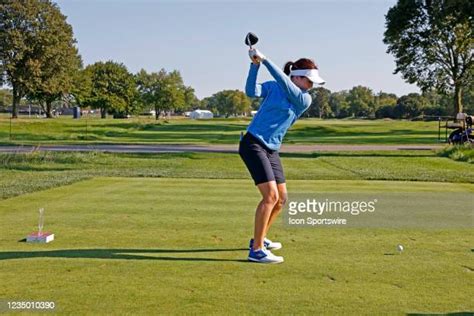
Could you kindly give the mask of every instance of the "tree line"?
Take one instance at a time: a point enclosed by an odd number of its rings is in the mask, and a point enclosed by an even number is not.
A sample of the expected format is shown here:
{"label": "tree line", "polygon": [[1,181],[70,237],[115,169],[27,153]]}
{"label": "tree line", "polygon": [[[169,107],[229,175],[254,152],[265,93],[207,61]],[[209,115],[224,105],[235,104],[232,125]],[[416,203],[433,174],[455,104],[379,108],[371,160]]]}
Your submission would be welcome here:
{"label": "tree line", "polygon": [[[0,90],[0,104],[12,102],[12,117],[18,117],[18,107],[25,99],[41,106],[47,117],[51,117],[54,104],[60,101],[69,105],[76,105],[99,110],[103,118],[108,114],[121,117],[153,110],[157,118],[163,112],[181,112],[197,108],[207,109],[220,116],[246,115],[258,109],[259,99],[248,99],[243,92],[238,90],[224,90],[198,101],[193,88],[185,85],[179,70],[150,72],[143,69],[133,75],[124,64],[113,61],[100,61],[84,67],[78,51],[71,27],[57,5],[49,0],[27,0],[19,1],[7,0],[0,3],[0,86],[9,86],[12,90]],[[406,81],[417,84],[422,89],[422,94],[412,93],[399,97],[391,93],[383,92],[375,93],[368,87],[356,86],[346,91],[332,92],[322,87],[311,89],[313,104],[305,114],[310,117],[333,118],[358,117],[381,118],[412,118],[421,115],[451,115],[464,110],[473,111],[473,20],[474,2],[458,0],[400,0],[386,14],[387,27],[383,40],[388,46],[388,53],[393,53],[397,66],[394,73],[400,73]]]}
{"label": "tree line", "polygon": [[11,93],[3,91],[2,102],[11,95],[12,117],[18,117],[18,107],[24,98],[31,102],[40,105],[47,117],[52,117],[53,104],[59,100],[69,104],[75,104],[99,110],[103,118],[109,113],[119,118],[152,107],[157,116],[166,111],[182,109],[186,105],[193,106],[197,100],[192,87],[185,86],[180,73],[176,70],[169,72],[163,69],[157,72],[140,71],[135,74],[130,73],[124,64],[112,61],[98,62],[83,68],[82,59],[78,51],[71,27],[57,5],[49,0],[26,0],[22,1],[3,1],[0,5],[0,85],[7,85],[11,87]]}
{"label": "tree line", "polygon": [[[105,63],[100,62],[86,67],[80,85],[76,85],[70,94],[74,100],[65,101],[75,105],[86,106],[100,110],[101,116],[105,117],[108,112],[119,118],[142,113],[151,109],[158,119],[160,113],[181,113],[195,109],[206,109],[218,116],[249,116],[252,111],[257,111],[261,100],[257,98],[252,99],[247,97],[244,92],[237,90],[223,90],[201,100],[196,97],[192,88],[183,85],[179,72],[175,71],[168,73],[163,69],[156,73],[147,73],[144,69],[134,75],[126,72],[125,66],[110,61]],[[304,117],[331,118],[377,118],[410,119],[429,116],[433,118],[440,117],[452,116],[452,95],[438,93],[434,91],[423,93],[410,93],[399,97],[395,94],[381,91],[375,94],[369,87],[357,86],[349,90],[333,92],[323,87],[314,88],[309,90],[313,101],[308,110],[304,113]],[[463,93],[463,100],[466,105],[464,110],[470,113],[474,112],[474,92],[470,90]],[[4,89],[0,89],[0,107],[6,107],[11,105],[12,98],[11,91]],[[168,85],[162,83],[169,80]]]}
{"label": "tree line", "polygon": [[76,84],[72,88],[70,93],[76,105],[100,110],[101,117],[105,118],[107,114],[112,114],[117,118],[122,118],[145,111],[153,110],[157,119],[163,113],[183,110],[196,104],[197,100],[192,87],[184,85],[181,74],[176,70],[168,72],[164,69],[150,73],[143,69],[135,74],[130,73],[124,64],[111,61],[97,62],[76,73]]}
{"label": "tree line", "polygon": [[[367,118],[382,118],[405,119],[411,119],[422,116],[453,116],[453,111],[452,101],[453,95],[444,93],[442,94],[432,90],[421,93],[411,93],[399,97],[395,94],[381,91],[375,94],[370,88],[362,86],[356,86],[351,89],[336,92],[320,87],[309,90],[313,100],[310,108],[305,115],[309,117],[332,118],[364,117]],[[474,90],[468,90],[462,95],[465,105],[464,111],[474,112]]]}

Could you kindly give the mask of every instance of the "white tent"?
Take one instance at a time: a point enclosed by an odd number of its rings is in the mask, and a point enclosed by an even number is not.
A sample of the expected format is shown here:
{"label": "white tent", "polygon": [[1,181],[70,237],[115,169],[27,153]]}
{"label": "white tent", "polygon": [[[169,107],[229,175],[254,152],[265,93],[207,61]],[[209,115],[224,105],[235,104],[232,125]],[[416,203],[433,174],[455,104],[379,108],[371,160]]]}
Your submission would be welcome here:
{"label": "white tent", "polygon": [[209,119],[213,118],[213,114],[211,111],[205,110],[200,110],[198,109],[191,112],[189,117],[192,119]]}

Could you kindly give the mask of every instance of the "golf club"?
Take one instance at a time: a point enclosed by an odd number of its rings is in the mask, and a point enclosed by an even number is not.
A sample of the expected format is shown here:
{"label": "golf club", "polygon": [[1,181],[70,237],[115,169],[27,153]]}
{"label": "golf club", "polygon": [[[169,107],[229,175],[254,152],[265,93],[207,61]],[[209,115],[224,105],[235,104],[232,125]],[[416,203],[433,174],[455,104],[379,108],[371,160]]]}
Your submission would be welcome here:
{"label": "golf club", "polygon": [[248,45],[252,50],[252,46],[256,44],[257,43],[259,39],[258,38],[254,33],[250,32],[246,35],[245,40],[245,44]]}

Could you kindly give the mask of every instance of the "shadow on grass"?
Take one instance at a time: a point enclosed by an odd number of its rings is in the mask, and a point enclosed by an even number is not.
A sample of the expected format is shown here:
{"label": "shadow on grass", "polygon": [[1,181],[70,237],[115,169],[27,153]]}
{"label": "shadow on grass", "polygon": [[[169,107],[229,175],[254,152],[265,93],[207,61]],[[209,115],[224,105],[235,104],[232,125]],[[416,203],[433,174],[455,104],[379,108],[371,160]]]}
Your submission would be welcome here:
{"label": "shadow on grass", "polygon": [[205,132],[216,131],[221,132],[238,131],[246,128],[247,122],[239,124],[219,124],[214,122],[195,124],[187,122],[179,123],[166,123],[163,121],[156,121],[158,122],[140,123],[133,122],[115,123],[110,123],[105,125],[97,124],[91,124],[88,128],[108,128],[106,129],[115,128],[136,131],[158,131],[181,132],[186,132],[190,131],[195,132]]}
{"label": "shadow on grass", "polygon": [[358,125],[354,126],[338,126],[335,128],[331,126],[310,126],[298,128],[289,131],[286,137],[289,143],[312,143],[316,142],[320,143],[343,144],[341,143],[364,144],[417,144],[430,143],[431,138],[434,141],[438,137],[437,130],[401,129],[389,129],[381,130],[378,128],[374,130],[374,126],[369,125],[365,126]]}
{"label": "shadow on grass", "polygon": [[[117,154],[123,157],[134,159],[140,159],[163,160],[186,159],[197,160],[205,160],[211,157],[201,155],[200,152],[168,152],[170,153],[164,152],[159,152],[157,153],[107,153],[112,155]],[[235,154],[233,153],[224,152],[220,153],[214,153],[219,154],[225,155],[230,154]],[[212,156],[213,158],[216,156]]]}
{"label": "shadow on grass", "polygon": [[[88,132],[95,137],[95,139],[104,141],[108,140],[112,140],[115,142],[118,140],[125,142],[143,142],[180,143],[189,143],[194,144],[198,142],[205,144],[209,143],[224,144],[228,144],[237,143],[239,140],[239,133],[229,134],[222,134],[226,131],[217,131],[213,133],[209,131],[198,132],[194,131],[172,132],[166,131],[160,131],[156,133],[142,133],[138,131],[133,132],[127,131],[99,130],[93,130]],[[74,129],[71,133],[74,135],[81,135],[84,133]],[[73,141],[75,139],[65,138],[61,140],[67,141],[69,140]],[[240,129],[240,131],[244,131],[244,129]]]}
{"label": "shadow on grass", "polygon": [[246,248],[211,248],[207,249],[77,249],[61,250],[39,251],[26,251],[22,252],[18,251],[10,252],[0,252],[0,260],[39,258],[75,258],[98,259],[110,259],[133,260],[154,260],[177,261],[204,261],[217,262],[221,261],[230,262],[248,262],[247,260],[241,259],[225,259],[215,258],[193,257],[178,257],[162,256],[158,257],[143,255],[140,254],[164,254],[187,253],[198,253],[238,251],[249,250]]}
{"label": "shadow on grass", "polygon": [[70,168],[62,168],[42,167],[36,167],[29,165],[10,165],[4,168],[9,170],[26,171],[45,172],[60,172],[77,170],[78,169]]}
{"label": "shadow on grass", "polygon": [[38,133],[35,134],[34,132],[28,133],[22,133],[13,131],[11,137],[11,141],[52,141],[63,140],[67,140],[70,138],[63,135],[50,135]]}
{"label": "shadow on grass", "polygon": [[308,158],[331,157],[399,157],[418,158],[435,157],[439,157],[431,151],[427,151],[426,154],[405,153],[402,151],[397,151],[375,152],[354,152],[348,151],[346,152],[324,152],[302,153],[280,153],[280,157],[291,158]]}
{"label": "shadow on grass", "polygon": [[439,134],[437,130],[405,129],[393,129],[389,127],[388,128],[367,124],[369,125],[348,125],[326,126],[310,126],[295,128],[292,132],[294,136],[306,137],[323,136],[339,136],[343,137],[352,136],[350,137],[359,136],[389,136],[394,135],[407,137],[408,136],[417,136],[426,135],[430,136]]}

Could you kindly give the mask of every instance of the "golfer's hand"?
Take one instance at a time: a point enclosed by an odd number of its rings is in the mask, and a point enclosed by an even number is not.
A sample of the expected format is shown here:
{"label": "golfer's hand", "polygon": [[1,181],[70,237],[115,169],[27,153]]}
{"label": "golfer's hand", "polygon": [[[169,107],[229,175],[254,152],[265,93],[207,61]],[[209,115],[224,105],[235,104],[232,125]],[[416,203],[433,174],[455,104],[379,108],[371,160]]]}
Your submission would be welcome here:
{"label": "golfer's hand", "polygon": [[264,55],[257,49],[250,49],[249,52],[249,56],[253,63],[256,64],[260,63],[261,62],[265,59],[266,59],[265,55]]}

